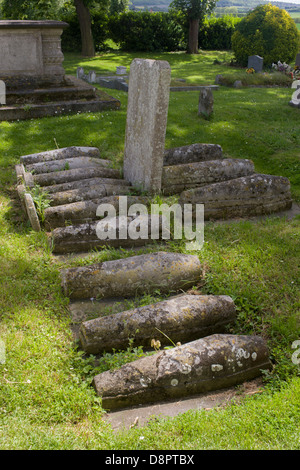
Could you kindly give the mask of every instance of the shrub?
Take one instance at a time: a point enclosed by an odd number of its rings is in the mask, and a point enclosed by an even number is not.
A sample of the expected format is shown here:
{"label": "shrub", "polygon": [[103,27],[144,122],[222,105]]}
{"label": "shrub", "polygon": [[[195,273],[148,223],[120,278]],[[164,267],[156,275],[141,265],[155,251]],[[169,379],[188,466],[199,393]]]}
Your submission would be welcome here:
{"label": "shrub", "polygon": [[226,15],[220,18],[213,17],[208,19],[206,18],[204,22],[200,27],[198,38],[200,48],[206,50],[229,50],[232,48],[231,39],[237,25],[242,19],[228,15]]}
{"label": "shrub", "polygon": [[264,57],[264,65],[271,66],[272,63],[280,61],[289,63],[294,61],[300,45],[300,35],[294,21],[286,11],[270,4],[258,6],[252,11],[236,25],[236,30],[233,34],[232,39],[232,48],[234,52],[236,60],[241,66],[247,66],[248,56],[257,55]]}
{"label": "shrub", "polygon": [[127,51],[146,51],[150,52],[157,51],[171,52],[180,49],[183,36],[182,28],[173,20],[173,16],[169,13],[161,12],[152,13],[148,12],[135,12],[129,11],[114,16],[109,19],[108,25],[110,37],[115,43],[119,44],[120,48]]}

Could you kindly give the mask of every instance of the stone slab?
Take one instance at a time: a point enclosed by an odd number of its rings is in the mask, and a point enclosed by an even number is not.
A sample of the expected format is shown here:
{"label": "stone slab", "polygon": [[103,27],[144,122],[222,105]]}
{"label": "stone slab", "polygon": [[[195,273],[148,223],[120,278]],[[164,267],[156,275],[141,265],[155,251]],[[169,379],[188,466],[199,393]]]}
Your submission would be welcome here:
{"label": "stone slab", "polygon": [[180,195],[179,204],[204,204],[204,219],[223,219],[264,215],[284,210],[290,209],[292,205],[292,199],[290,189],[290,183],[288,179],[284,177],[269,175],[257,174],[239,178],[185,191]]}
{"label": "stone slab", "polygon": [[[63,227],[58,227],[51,231],[50,242],[53,253],[58,254],[84,252],[93,249],[100,249],[104,247],[123,248],[128,248],[141,247],[155,242],[158,240],[152,240],[150,237],[146,239],[141,237],[142,238],[131,239],[130,237],[124,238],[120,238],[119,226],[126,226],[126,231],[128,231],[130,224],[134,221],[135,217],[126,217],[122,216],[121,218],[117,217],[113,221],[113,225],[116,225],[116,238],[114,239],[109,238],[105,239],[100,239],[97,232],[99,221],[94,221]],[[151,216],[147,216],[143,223],[147,224],[148,232],[150,232],[151,226]],[[78,215],[82,220],[87,213]],[[162,230],[160,225],[160,236]]]}
{"label": "stone slab", "polygon": [[[95,221],[100,218],[97,215],[97,209],[100,204],[110,204],[115,210],[117,216],[119,213],[119,203],[120,195],[116,196],[112,195],[112,196],[103,197],[96,199],[78,201],[73,203],[65,204],[47,208],[44,213],[45,217],[45,224],[46,228],[52,230],[59,227],[64,227],[71,224],[75,224],[76,225],[91,221]],[[127,196],[128,206],[135,204],[147,204],[147,198],[136,196]]]}
{"label": "stone slab", "polygon": [[171,349],[162,351],[127,364],[117,370],[105,372],[94,377],[93,384],[97,393],[102,399],[102,405],[104,409],[113,410],[135,406],[193,396],[198,394],[230,387],[258,377],[262,374],[261,370],[270,370],[271,366],[268,348],[262,337],[254,336],[215,334]]}
{"label": "stone slab", "polygon": [[88,157],[84,156],[74,157],[63,159],[41,162],[36,163],[27,165],[25,170],[36,174],[47,173],[57,171],[70,170],[78,168],[93,168],[98,166],[103,167],[109,167],[110,163],[108,160],[104,160],[99,158]]}
{"label": "stone slab", "polygon": [[73,146],[51,150],[22,156],[20,158],[20,162],[25,165],[25,166],[42,162],[78,157],[85,156],[96,158],[100,157],[100,152],[98,148],[94,147],[88,147]]}
{"label": "stone slab", "polygon": [[133,346],[142,346],[147,349],[151,349],[151,340],[159,341],[162,348],[179,342],[184,343],[215,333],[224,332],[227,326],[236,320],[236,309],[233,301],[229,296],[195,295],[188,294],[156,303],[83,322],[80,327],[79,336],[82,349],[89,354],[99,354],[116,350],[125,350],[129,345],[129,340],[133,341]]}
{"label": "stone slab", "polygon": [[177,292],[181,289],[186,290],[198,283],[202,275],[202,271],[199,258],[193,255],[187,255],[176,253],[156,252],[150,254],[140,255],[127,258],[74,268],[65,269],[61,271],[61,282],[64,293],[68,298],[74,299],[124,297],[134,297],[139,294],[150,293],[158,290],[162,293],[173,293]]}
{"label": "stone slab", "polygon": [[223,159],[217,160],[191,163],[168,166],[163,166],[162,183],[162,190],[165,195],[179,194],[186,189],[208,185],[222,181],[225,181],[237,178],[243,176],[251,175],[255,173],[254,165],[251,160],[243,159]]}
{"label": "stone slab", "polygon": [[189,145],[167,149],[166,149],[164,153],[164,160],[163,162],[164,166],[168,166],[181,164],[186,163],[191,163],[203,161],[216,160],[224,158],[222,148],[220,145],[215,144],[199,143]]}
{"label": "stone slab", "polygon": [[33,104],[28,107],[24,106],[2,106],[0,109],[0,121],[13,121],[20,120],[37,119],[45,117],[54,117],[62,115],[84,113],[96,113],[105,110],[118,110],[120,107],[120,101],[112,97],[108,97],[107,99],[98,99],[87,101],[62,101],[53,103],[41,104]]}
{"label": "stone slab", "polygon": [[34,202],[32,196],[28,193],[24,193],[24,201],[26,209],[27,214],[33,230],[38,232],[42,230],[41,229],[38,215],[37,214]]}
{"label": "stone slab", "polygon": [[58,171],[47,173],[32,175],[33,183],[42,187],[52,185],[70,182],[98,177],[103,178],[112,178],[121,179],[120,171],[112,168],[104,167],[100,165],[92,168],[78,168],[67,170]]}

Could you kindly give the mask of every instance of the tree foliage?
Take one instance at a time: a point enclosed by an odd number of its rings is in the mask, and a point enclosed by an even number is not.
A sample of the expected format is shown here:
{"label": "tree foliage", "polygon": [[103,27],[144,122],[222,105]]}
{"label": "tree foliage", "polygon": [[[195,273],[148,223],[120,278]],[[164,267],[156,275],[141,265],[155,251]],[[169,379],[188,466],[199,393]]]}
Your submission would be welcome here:
{"label": "tree foliage", "polygon": [[189,20],[194,19],[203,20],[207,14],[211,13],[215,7],[218,0],[173,0],[170,5],[170,7],[182,12]]}
{"label": "tree foliage", "polygon": [[215,7],[218,0],[173,0],[170,5],[170,9],[180,12],[186,19],[189,25],[188,42],[188,53],[198,53],[198,38],[199,26],[203,21],[206,15],[212,12]]}
{"label": "tree foliage", "polygon": [[248,56],[254,55],[258,55],[264,58],[264,64],[268,66],[279,61],[288,63],[294,61],[300,46],[300,35],[294,21],[286,11],[270,4],[259,6],[249,13],[240,22],[237,26],[232,38],[232,46],[237,62],[243,66],[247,66],[248,60]]}
{"label": "tree foliage", "polygon": [[36,20],[57,19],[57,12],[59,8],[59,0],[3,0],[1,10],[3,18],[7,19],[20,20]]}

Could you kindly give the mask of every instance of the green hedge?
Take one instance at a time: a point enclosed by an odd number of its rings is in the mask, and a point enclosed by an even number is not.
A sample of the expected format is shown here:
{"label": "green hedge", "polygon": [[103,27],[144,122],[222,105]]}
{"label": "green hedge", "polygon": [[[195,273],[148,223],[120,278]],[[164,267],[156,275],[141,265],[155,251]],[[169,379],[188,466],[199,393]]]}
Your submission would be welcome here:
{"label": "green hedge", "polygon": [[[123,50],[127,51],[164,52],[169,52],[181,50],[186,50],[188,30],[187,24],[181,16],[173,12],[140,12],[130,11],[109,17],[103,12],[92,13],[92,29],[96,52],[105,49],[105,40],[112,39]],[[199,32],[199,47],[204,50],[231,50],[231,38],[236,26],[241,19],[230,16],[220,18],[214,18],[206,19]],[[60,20],[67,22],[69,26],[62,35],[62,50],[66,52],[81,52],[81,37],[79,24],[75,10],[60,14]]]}
{"label": "green hedge", "polygon": [[205,20],[203,25],[200,28],[198,37],[199,43],[199,48],[206,50],[229,50],[232,48],[232,44],[231,39],[237,25],[242,19],[232,16],[226,15],[218,19],[214,17]]}
{"label": "green hedge", "polygon": [[108,26],[110,37],[113,41],[119,45],[122,50],[131,51],[145,51],[149,52],[158,51],[174,51],[180,49],[183,38],[183,32],[181,28],[170,13],[162,12],[157,12],[153,13],[147,12],[137,12],[129,11],[109,18]]}

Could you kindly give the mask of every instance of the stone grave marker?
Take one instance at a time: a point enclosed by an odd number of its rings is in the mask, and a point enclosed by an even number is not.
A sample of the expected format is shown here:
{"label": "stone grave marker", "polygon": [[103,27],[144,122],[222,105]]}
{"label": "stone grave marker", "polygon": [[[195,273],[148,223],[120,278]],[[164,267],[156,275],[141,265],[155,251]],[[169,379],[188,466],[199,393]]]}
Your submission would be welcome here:
{"label": "stone grave marker", "polygon": [[78,67],[76,71],[76,75],[78,79],[83,79],[85,75],[83,67]]}
{"label": "stone grave marker", "polygon": [[213,112],[213,104],[214,102],[213,95],[212,91],[210,87],[204,87],[200,92],[199,98],[198,109],[198,116],[202,116],[207,119],[210,117]]}
{"label": "stone grave marker", "polygon": [[6,86],[4,81],[0,80],[0,105],[4,104],[5,106],[6,102]]}
{"label": "stone grave marker", "polygon": [[170,88],[171,69],[169,63],[165,61],[142,59],[134,59],[131,65],[129,87],[124,157],[124,178],[133,185],[153,193],[160,192],[165,145],[165,138]]}
{"label": "stone grave marker", "polygon": [[253,55],[248,57],[248,68],[252,68],[256,71],[254,72],[262,72],[263,68],[263,58],[257,55]]}
{"label": "stone grave marker", "polygon": [[117,66],[116,69],[116,74],[119,75],[123,75],[127,73],[127,68],[124,66]]}

